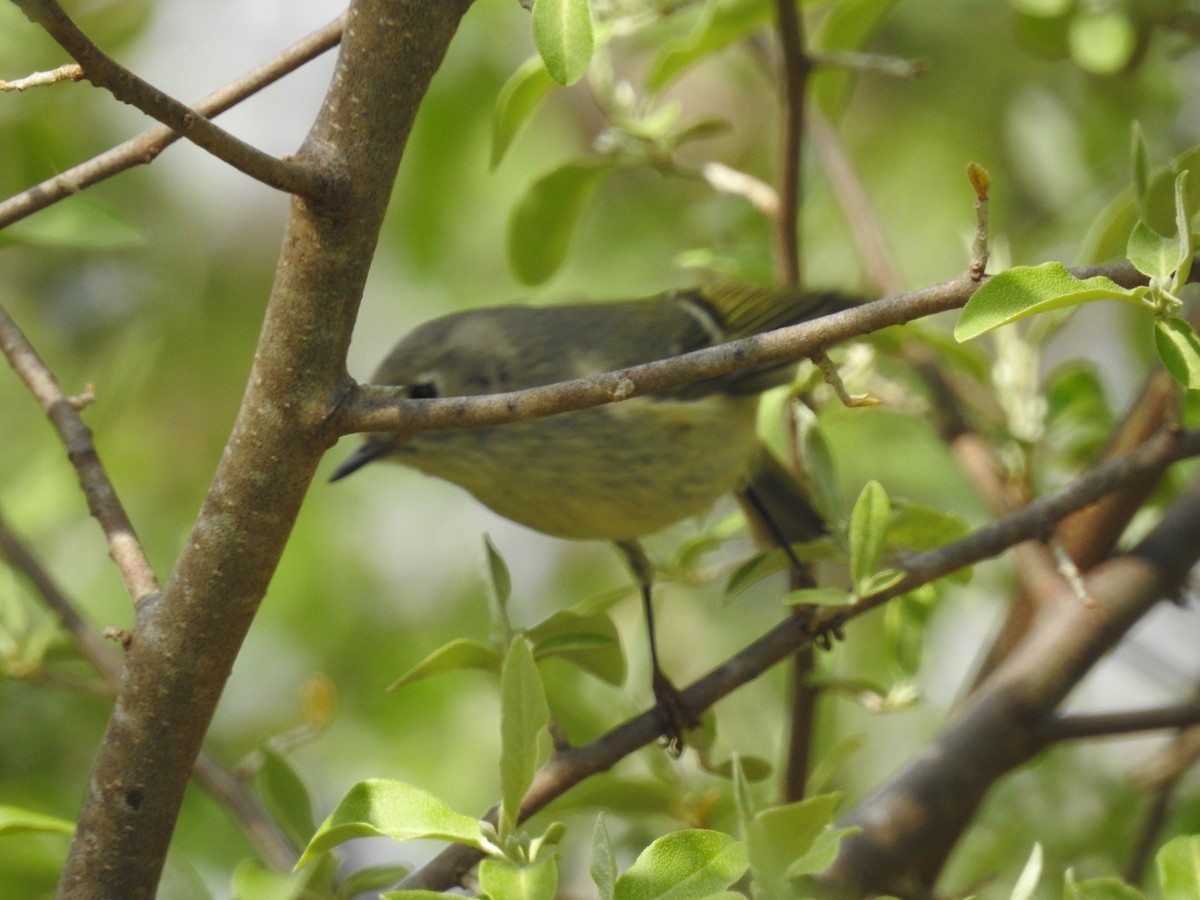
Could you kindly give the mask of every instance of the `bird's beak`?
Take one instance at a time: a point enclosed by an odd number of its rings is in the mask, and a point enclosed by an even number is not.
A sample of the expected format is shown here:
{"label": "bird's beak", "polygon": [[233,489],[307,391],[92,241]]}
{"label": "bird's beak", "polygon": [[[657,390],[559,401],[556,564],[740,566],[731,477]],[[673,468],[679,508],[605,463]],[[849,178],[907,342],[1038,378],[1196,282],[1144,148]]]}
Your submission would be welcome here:
{"label": "bird's beak", "polygon": [[330,483],[335,482],[351,474],[371,462],[386,456],[392,452],[394,445],[391,436],[375,435],[370,437],[337,468],[329,479]]}

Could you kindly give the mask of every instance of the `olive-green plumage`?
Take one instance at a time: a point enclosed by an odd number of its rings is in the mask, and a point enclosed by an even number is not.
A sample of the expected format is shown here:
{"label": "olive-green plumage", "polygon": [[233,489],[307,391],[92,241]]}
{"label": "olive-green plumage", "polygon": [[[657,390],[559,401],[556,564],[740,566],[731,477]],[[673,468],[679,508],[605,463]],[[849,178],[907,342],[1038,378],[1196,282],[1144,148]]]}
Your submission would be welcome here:
{"label": "olive-green plumage", "polygon": [[[625,556],[640,584],[649,633],[654,690],[673,749],[697,720],[658,665],[651,597],[653,569],[637,539],[706,510],[721,496],[732,492],[741,500],[758,534],[784,545],[817,537],[824,527],[793,477],[763,446],[755,433],[759,393],[792,378],[793,364],[774,364],[727,374],[669,392],[533,420],[487,427],[373,435],[334,472],[334,481],[377,459],[391,459],[464,487],[492,510],[521,524],[557,537],[613,541]],[[663,294],[635,301],[534,307],[513,305],[455,313],[423,324],[397,343],[374,374],[372,383],[404,386],[411,397],[451,397],[512,391],[618,370],[814,318],[845,303],[835,295],[724,286]]]}
{"label": "olive-green plumage", "polygon": [[[339,479],[374,459],[388,458],[460,485],[500,515],[548,534],[564,538],[630,541],[707,510],[720,497],[770,474],[770,499],[780,501],[779,470],[760,445],[755,430],[758,394],[791,378],[794,365],[773,365],[731,373],[671,392],[545,418],[490,427],[374,435],[334,473]],[[640,300],[536,307],[512,305],[454,313],[419,326],[394,347],[372,377],[372,384],[405,385],[412,397],[461,396],[517,390],[605,372],[664,358],[815,317],[838,305],[837,296],[758,288],[720,287],[665,293]],[[792,507],[807,533],[789,539],[811,538],[819,526],[798,489],[792,499],[769,506]]]}

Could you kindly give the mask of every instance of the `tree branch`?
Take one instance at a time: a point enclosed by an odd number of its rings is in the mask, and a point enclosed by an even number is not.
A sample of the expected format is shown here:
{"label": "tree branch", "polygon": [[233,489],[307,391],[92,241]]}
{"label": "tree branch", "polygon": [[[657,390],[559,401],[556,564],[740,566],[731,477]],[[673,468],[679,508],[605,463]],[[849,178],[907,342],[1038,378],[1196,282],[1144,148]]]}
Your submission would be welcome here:
{"label": "tree branch", "polygon": [[[33,553],[11,530],[0,514],[0,555],[27,578],[46,606],[56,614],[84,658],[101,676],[110,693],[116,693],[122,665],[117,655],[83,618],[76,607]],[[290,871],[299,856],[259,803],[250,795],[242,781],[202,751],[196,760],[194,774],[197,782],[226,807],[265,861],[278,871]]]}
{"label": "tree branch", "polygon": [[1047,744],[1070,740],[1115,736],[1138,732],[1187,727],[1200,723],[1200,699],[1151,709],[1094,714],[1082,714],[1049,718],[1037,728],[1038,736]]}
{"label": "tree branch", "polygon": [[32,22],[41,26],[83,69],[84,77],[98,87],[107,89],[116,99],[133,106],[245,174],[281,191],[315,200],[330,200],[344,189],[332,169],[313,166],[314,161],[280,160],[229,134],[197,111],[174,99],[111,59],[75,25],[55,0],[12,0]]}
{"label": "tree branch", "polygon": [[146,900],[153,897],[188,778],[225,681],[276,566],[320,457],[336,438],[330,419],[335,401],[349,389],[344,363],[357,309],[400,158],[419,105],[468,4],[464,2],[427,3],[420,0],[352,0],[336,71],[318,117],[298,156],[304,166],[338,166],[352,192],[330,204],[293,202],[274,283],[242,405],[206,498],[160,600],[139,607],[116,703],[99,751],[58,892],[59,898]]}
{"label": "tree branch", "polygon": [[[851,608],[809,617],[789,616],[771,630],[681,692],[687,708],[701,712],[805,646],[811,646],[814,637],[824,629],[839,628],[887,600],[959,569],[998,555],[1018,542],[1039,538],[1058,519],[1135,480],[1183,458],[1200,454],[1200,431],[1177,440],[1162,440],[1150,450],[1098,468],[1067,488],[1040,499],[1003,522],[992,523],[951,544],[912,557],[905,568],[909,575],[903,585],[873,596]],[[585,778],[606,770],[631,753],[659,738],[666,726],[655,708],[623,723],[589,744],[560,751],[537,775],[522,805],[522,819],[536,812]],[[453,845],[404,881],[402,888],[441,890],[454,886],[480,858],[479,852],[463,845]]]}
{"label": "tree branch", "polygon": [[0,92],[19,92],[36,87],[46,86],[66,81],[79,81],[85,77],[81,66],[75,63],[61,65],[53,70],[36,72],[21,78],[9,81],[0,80]]}
{"label": "tree branch", "polygon": [[109,688],[115,690],[120,672],[120,661],[111,648],[86,622],[49,573],[28,547],[12,531],[0,513],[0,556],[8,560],[11,566],[26,577],[44,603],[59,619],[74,641],[81,654],[102,677]]}
{"label": "tree branch", "polygon": [[75,469],[91,515],[96,518],[108,540],[109,554],[117,566],[136,609],[159,592],[160,586],[133,526],[111,482],[95,448],[90,430],[80,417],[77,399],[67,396],[14,321],[0,307],[0,346],[12,367],[45,411],[66,448],[68,457]]}
{"label": "tree branch", "polygon": [[1072,592],[1065,584],[1063,602],[1044,605],[1039,625],[973,694],[949,728],[902,772],[861,804],[845,823],[862,826],[862,832],[845,840],[833,866],[824,875],[825,883],[838,897],[890,892],[905,897],[927,897],[941,867],[990,788],[999,778],[1028,761],[1046,745],[1039,729],[1065,696],[1130,627],[1161,599],[1172,594],[1200,556],[1200,544],[1193,539],[1200,522],[1200,484],[1195,484],[1174,503],[1154,530],[1128,554],[1095,567],[1084,580],[1091,603],[1071,602]]}
{"label": "tree branch", "polygon": [[796,285],[801,283],[801,236],[798,214],[802,204],[803,143],[805,130],[804,116],[808,82],[812,64],[805,47],[803,21],[795,3],[790,0],[776,0],[777,29],[782,56],[783,112],[780,131],[778,202],[775,221],[776,263],[781,284]]}
{"label": "tree branch", "polygon": [[[97,156],[0,203],[0,228],[5,227],[84,189],[135,166],[152,163],[162,151],[183,137],[167,126],[156,126]],[[345,16],[343,15],[297,42],[274,58],[214,92],[192,106],[201,115],[211,118],[227,110],[337,45],[341,39]]]}
{"label": "tree branch", "polygon": [[[851,338],[962,306],[979,285],[965,275],[941,284],[879,300],[810,321],[631,368],[519,391],[474,396],[410,400],[401,387],[355,385],[344,397],[337,415],[337,428],[342,434],[394,430],[410,432],[447,428],[484,426],[537,418],[674,389],[743,368],[806,357],[823,348]],[[1128,262],[1070,270],[1080,279],[1102,274],[1125,287],[1144,283],[1145,279]]]}
{"label": "tree branch", "polygon": [[[1054,531],[1055,537],[1079,569],[1087,572],[1108,555],[1157,482],[1157,475],[1150,475],[1140,482],[1135,482],[1059,522]],[[1048,579],[1058,579],[1057,565],[1044,547],[1025,555],[1016,569],[1022,584],[982,661],[972,683],[977,686],[1022,641],[1036,620],[1036,605],[1054,597],[1054,593],[1041,589]],[[1151,438],[1163,427],[1175,391],[1173,379],[1161,369],[1148,378],[1142,390],[1132,403],[1104,455],[1105,459],[1119,458]]]}

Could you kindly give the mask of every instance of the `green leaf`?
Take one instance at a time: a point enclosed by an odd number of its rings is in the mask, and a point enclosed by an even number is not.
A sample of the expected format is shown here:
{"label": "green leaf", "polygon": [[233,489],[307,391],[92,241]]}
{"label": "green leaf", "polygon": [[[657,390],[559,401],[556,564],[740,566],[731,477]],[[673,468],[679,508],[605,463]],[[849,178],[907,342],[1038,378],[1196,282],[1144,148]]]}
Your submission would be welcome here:
{"label": "green leaf", "polygon": [[747,831],[748,858],[755,882],[760,885],[769,896],[782,896],[790,867],[810,849],[818,835],[832,824],[834,812],[842,797],[842,793],[830,793],[798,802],[763,810],[753,818]]}
{"label": "green leaf", "polygon": [[853,606],[858,598],[853,594],[843,589],[829,587],[825,588],[816,588],[800,589],[788,592],[783,599],[784,605],[806,605],[840,607],[841,606]]}
{"label": "green leaf", "polygon": [[[744,777],[747,782],[760,782],[765,780],[773,774],[774,768],[770,762],[759,757],[751,756],[739,756],[738,760]],[[717,763],[707,759],[701,759],[700,766],[703,771],[721,778],[730,779],[734,777],[735,768],[732,759]]]}
{"label": "green leaf", "polygon": [[597,816],[592,839],[590,864],[589,869],[593,882],[597,885],[599,900],[613,900],[618,873],[616,855],[604,819],[604,815],[602,811]]}
{"label": "green leaf", "polygon": [[1151,278],[1162,280],[1168,279],[1178,268],[1178,250],[1179,242],[1176,236],[1165,237],[1152,230],[1140,220],[1131,232],[1127,248],[1127,256],[1137,270]]}
{"label": "green leaf", "polygon": [[1176,222],[1177,253],[1174,280],[1171,285],[1172,289],[1177,291],[1187,282],[1193,260],[1193,235],[1190,225],[1192,210],[1188,204],[1186,187],[1189,173],[1185,170],[1178,175],[1175,182],[1174,199]]}
{"label": "green leaf", "polygon": [[608,812],[642,817],[663,815],[669,816],[678,811],[679,797],[677,786],[663,783],[660,779],[652,777],[624,777],[606,773],[600,773],[584,781],[555,802],[555,811],[603,809]]}
{"label": "green leaf", "polygon": [[308,888],[308,877],[301,873],[284,874],[269,869],[257,860],[250,859],[240,862],[233,870],[231,896],[240,900],[295,900],[305,894]]}
{"label": "green leaf", "polygon": [[608,162],[591,160],[565,164],[538,179],[515,206],[508,223],[508,242],[509,260],[515,274],[521,281],[531,285],[543,283],[558,270],[565,258],[576,223],[601,178],[611,167]]}
{"label": "green leaf", "polygon": [[386,887],[400,882],[411,870],[409,866],[391,865],[375,865],[356,870],[341,880],[338,886],[340,895],[349,898],[361,893],[377,892]]}
{"label": "green leaf", "polygon": [[1040,844],[1035,844],[1029,858],[1010,896],[1010,900],[1031,900],[1041,876],[1043,861],[1043,852]]}
{"label": "green leaf", "polygon": [[855,593],[861,597],[868,593],[864,588],[875,573],[882,558],[890,515],[890,502],[885,490],[877,481],[871,480],[864,486],[854,506],[849,523],[850,569]]}
{"label": "green leaf", "polygon": [[956,340],[963,342],[1008,323],[1038,313],[1104,299],[1138,300],[1147,292],[1145,287],[1126,289],[1101,276],[1080,280],[1071,275],[1061,263],[1051,262],[1034,267],[1018,267],[1004,271],[993,277],[972,296],[963,309],[953,331]]}
{"label": "green leaf", "polygon": [[507,859],[488,858],[483,861],[479,868],[479,886],[488,896],[497,900],[553,900],[557,891],[558,881],[557,860],[552,856],[547,856],[538,862],[528,865],[519,865]]}
{"label": "green leaf", "polygon": [[560,610],[526,632],[526,637],[532,642],[534,657],[538,660],[554,656],[590,673],[610,684],[618,686],[624,683],[626,672],[626,662],[616,627],[609,615],[600,613],[584,615],[568,610]]}
{"label": "green leaf", "polygon": [[522,800],[531,783],[539,761],[539,737],[545,730],[550,716],[542,681],[528,642],[523,636],[513,640],[501,674],[501,753],[500,758],[501,806],[499,831],[502,841],[515,831]]}
{"label": "green leaf", "polygon": [[357,837],[382,836],[398,841],[419,838],[447,840],[467,845],[486,852],[492,849],[484,837],[478,820],[455,812],[440,799],[412,785],[390,780],[374,779],[357,783],[317,830],[297,864],[297,868],[304,866],[321,854],[346,841]]}
{"label": "green leaf", "polygon": [[658,839],[642,852],[632,866],[616,881],[614,900],[689,900],[723,890],[738,880],[748,866],[746,847],[728,834],[701,829],[674,832]]}
{"label": "green leaf", "polygon": [[594,50],[594,39],[589,0],[535,0],[532,15],[533,39],[550,77],[561,85],[570,85],[582,78],[586,72]]}
{"label": "green leaf", "polygon": [[1138,270],[1152,279],[1152,286],[1176,291],[1186,282],[1191,266],[1193,250],[1193,238],[1190,226],[1190,213],[1187,207],[1187,172],[1180,172],[1174,183],[1175,233],[1170,236],[1164,236],[1139,220],[1131,232],[1127,247],[1127,255]]}
{"label": "green leaf", "polygon": [[840,518],[843,507],[837,479],[837,470],[831,447],[814,414],[804,404],[798,404],[797,420],[801,458],[804,460],[810,483],[812,503],[824,520],[830,521]]}
{"label": "green leaf", "polygon": [[888,530],[888,545],[919,551],[933,549],[960,539],[969,533],[969,527],[963,518],[955,513],[937,509],[920,504],[906,502],[897,504],[893,511]]}
{"label": "green leaf", "polygon": [[500,671],[502,661],[501,656],[495,648],[474,640],[464,639],[456,639],[435,651],[392,683],[386,690],[393,691],[404,686],[429,677],[451,671],[474,669],[496,672]]}
{"label": "green leaf", "polygon": [[673,135],[671,145],[676,148],[695,141],[708,139],[732,132],[734,127],[727,120],[710,118],[698,121],[684,127]]}
{"label": "green leaf", "polygon": [[771,19],[772,6],[769,0],[722,0],[705,4],[695,26],[684,38],[667,42],[658,54],[647,76],[647,84],[654,91],[660,90],[689,68],[724,47],[760,29]]}
{"label": "green leaf", "polygon": [[20,807],[4,805],[0,807],[0,835],[31,833],[44,833],[70,835],[74,833],[75,825],[71,821],[25,809]]}
{"label": "green leaf", "polygon": [[928,622],[933,612],[937,591],[930,584],[892,599],[887,605],[884,617],[884,627],[885,641],[883,651],[906,678],[915,676],[923,662],[924,639]]}
{"label": "green leaf", "polygon": [[296,846],[302,846],[310,839],[315,829],[311,799],[307,787],[289,759],[268,744],[261,748],[262,762],[255,776],[256,788],[273,820]]}
{"label": "green leaf", "polygon": [[[899,0],[844,0],[832,7],[814,38],[813,46],[820,50],[858,51],[865,48],[886,17],[897,4]],[[846,107],[858,77],[857,73],[843,67],[829,67],[818,69],[812,80],[812,94],[819,108],[830,121],[837,121]]]}
{"label": "green leaf", "polygon": [[1200,389],[1200,338],[1190,324],[1185,320],[1176,317],[1156,318],[1154,331],[1155,345],[1158,355],[1164,366],[1176,381],[1191,390]]}
{"label": "green leaf", "polygon": [[[1097,262],[1111,260],[1123,254],[1129,235],[1139,219],[1161,235],[1177,232],[1176,222],[1178,205],[1175,196],[1178,174],[1187,171],[1200,171],[1200,147],[1193,147],[1176,157],[1169,165],[1151,173],[1141,204],[1135,202],[1133,189],[1124,190],[1102,211],[1096,216],[1085,240],[1080,259],[1085,262]],[[1185,199],[1184,208],[1195,209],[1200,202],[1200,179],[1190,179],[1184,187]]]}
{"label": "green leaf", "polygon": [[495,598],[501,609],[505,608],[511,596],[511,576],[505,560],[492,542],[489,536],[485,535],[484,542],[489,574],[489,582]]}
{"label": "green leaf", "polygon": [[1132,124],[1131,131],[1132,135],[1131,158],[1132,181],[1135,201],[1139,212],[1139,216],[1143,216],[1143,208],[1148,189],[1150,177],[1149,151],[1139,122],[1135,120]]}
{"label": "green leaf", "polygon": [[[1091,879],[1081,882],[1076,882],[1070,876],[1064,886],[1063,900],[1144,900],[1144,895],[1136,889],[1115,878],[1109,877]],[[1163,893],[1164,900],[1173,900],[1172,895]],[[1194,895],[1183,895],[1189,897]]]}
{"label": "green leaf", "polygon": [[551,78],[541,57],[537,56],[529,59],[518,68],[502,87],[498,94],[492,117],[492,142],[490,166],[493,170],[499,165],[516,136],[555,84]]}
{"label": "green leaf", "polygon": [[786,877],[792,879],[823,871],[833,864],[838,854],[841,842],[846,838],[861,832],[863,828],[856,826],[840,828],[829,827],[819,833],[814,839],[809,849],[794,861],[787,870]]}
{"label": "green leaf", "polygon": [[903,570],[889,568],[874,572],[862,581],[856,589],[856,594],[859,599],[863,599],[887,590],[897,585],[907,577],[907,573]]}
{"label": "green leaf", "polygon": [[90,195],[75,195],[68,200],[49,207],[28,218],[0,230],[0,247],[10,244],[22,243],[30,245],[64,247],[87,250],[101,250],[124,249],[145,244],[145,230],[118,209],[99,202]]}
{"label": "green leaf", "polygon": [[[725,595],[727,599],[733,598],[760,581],[778,572],[787,570],[791,564],[790,557],[782,549],[777,548],[757,554],[735,568],[727,580],[725,588]],[[822,538],[814,541],[791,545],[791,550],[801,561],[809,561],[830,559],[837,557],[837,552],[829,538]]]}
{"label": "green leaf", "polygon": [[551,854],[561,842],[566,833],[567,827],[563,822],[552,822],[541,835],[530,837],[526,845],[527,849],[527,857],[530,862],[535,862]]}
{"label": "green leaf", "polygon": [[484,552],[487,559],[487,583],[491,590],[488,594],[492,616],[492,627],[494,634],[503,635],[499,642],[503,644],[508,643],[512,634],[512,626],[509,622],[509,599],[512,595],[512,577],[509,573],[509,564],[505,562],[489,536],[484,534]]}
{"label": "green leaf", "polygon": [[1161,848],[1156,856],[1156,866],[1158,873],[1161,894],[1164,900],[1200,897],[1200,836],[1195,835],[1175,837]]}
{"label": "green leaf", "polygon": [[412,890],[402,890],[380,893],[381,900],[445,900],[445,892],[419,889]]}
{"label": "green leaf", "polygon": [[740,755],[735,754],[731,761],[731,771],[735,804],[738,814],[739,823],[743,833],[746,832],[757,811],[757,806],[750,792],[750,783],[746,776]]}
{"label": "green leaf", "polygon": [[809,780],[810,790],[818,792],[831,783],[845,768],[849,763],[850,758],[866,745],[866,739],[861,733],[841,739],[829,750],[824,753],[816,762]]}

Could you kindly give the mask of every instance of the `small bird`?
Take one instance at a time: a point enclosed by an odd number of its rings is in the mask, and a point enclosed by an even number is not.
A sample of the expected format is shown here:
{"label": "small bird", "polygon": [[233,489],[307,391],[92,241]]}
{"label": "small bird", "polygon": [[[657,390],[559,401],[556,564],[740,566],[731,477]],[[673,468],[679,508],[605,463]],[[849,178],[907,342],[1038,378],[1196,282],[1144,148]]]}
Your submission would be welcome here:
{"label": "small bird", "polygon": [[[708,510],[722,495],[734,493],[758,527],[781,546],[818,537],[825,527],[793,476],[761,443],[755,429],[759,394],[792,378],[795,363],[775,363],[718,376],[675,390],[533,420],[482,427],[373,434],[333,472],[333,482],[378,459],[393,460],[461,486],[498,514],[548,535],[575,540],[600,540],[614,543],[627,560],[640,587],[649,632],[654,691],[674,748],[696,720],[659,666],[651,601],[654,572],[638,539]],[[817,317],[848,305],[843,295],[720,284],[626,301],[545,306],[506,305],[451,314],[422,324],[396,344],[372,376],[372,384],[403,386],[410,398],[454,397],[514,391],[602,373],[669,357]]]}

